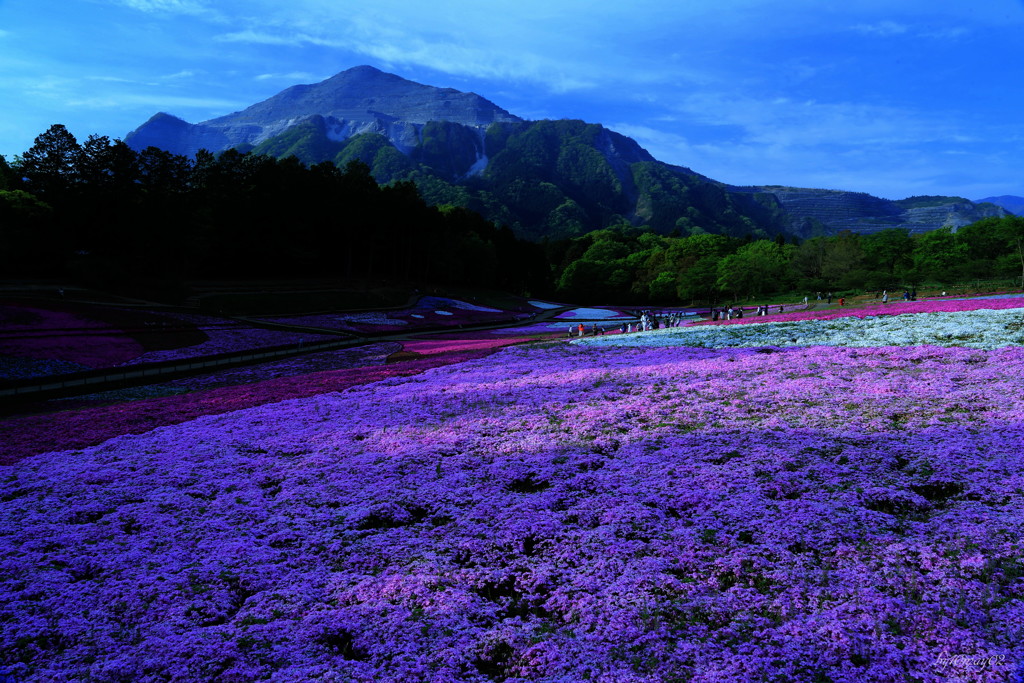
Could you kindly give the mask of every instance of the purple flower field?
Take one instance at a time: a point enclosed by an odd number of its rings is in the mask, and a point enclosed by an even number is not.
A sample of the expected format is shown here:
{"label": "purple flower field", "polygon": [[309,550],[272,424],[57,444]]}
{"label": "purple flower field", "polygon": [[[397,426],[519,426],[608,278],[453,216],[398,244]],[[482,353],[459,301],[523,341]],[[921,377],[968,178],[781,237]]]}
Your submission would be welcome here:
{"label": "purple flower field", "polygon": [[79,450],[41,453],[4,468],[0,524],[0,672],[20,681],[652,681],[1021,681],[1024,630],[1024,348],[896,347],[621,348],[549,343],[517,347],[417,374],[191,420]]}

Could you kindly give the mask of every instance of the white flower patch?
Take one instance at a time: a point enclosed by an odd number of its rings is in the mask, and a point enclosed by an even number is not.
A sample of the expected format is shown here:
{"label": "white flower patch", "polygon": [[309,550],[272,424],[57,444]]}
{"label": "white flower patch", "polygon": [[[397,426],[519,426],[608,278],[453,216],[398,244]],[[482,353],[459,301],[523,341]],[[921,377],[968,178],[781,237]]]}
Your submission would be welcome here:
{"label": "white flower patch", "polygon": [[638,347],[677,346],[712,348],[773,346],[780,347],[835,346],[860,347],[933,345],[991,349],[1009,346],[1024,346],[1023,312],[1017,309],[927,313],[858,318],[852,316],[827,320],[813,320],[696,326],[605,337],[580,338],[572,343],[588,345],[608,345]]}
{"label": "white flower patch", "polygon": [[481,306],[463,301],[451,299],[453,300],[449,300],[449,305],[455,308],[471,311],[482,312],[491,312],[495,313],[502,312],[498,309],[489,307]]}
{"label": "white flower patch", "polygon": [[373,325],[398,326],[405,325],[408,323],[403,320],[388,318],[386,314],[382,312],[366,312],[362,313],[356,313],[339,316],[338,319],[345,322],[352,323]]}
{"label": "white flower patch", "polygon": [[543,309],[554,309],[562,307],[558,304],[546,302],[531,300],[527,303],[533,307]]}
{"label": "white flower patch", "polygon": [[422,297],[419,301],[418,306],[426,308],[438,308],[447,307],[470,311],[497,313],[502,312],[498,309],[481,306],[464,301],[443,297],[431,297]]}

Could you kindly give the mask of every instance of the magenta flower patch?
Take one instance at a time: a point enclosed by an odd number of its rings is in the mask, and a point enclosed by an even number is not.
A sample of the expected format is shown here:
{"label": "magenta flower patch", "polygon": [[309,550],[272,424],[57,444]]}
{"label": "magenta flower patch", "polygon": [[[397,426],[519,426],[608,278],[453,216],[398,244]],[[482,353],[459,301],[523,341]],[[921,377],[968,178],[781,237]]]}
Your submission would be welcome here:
{"label": "magenta flower patch", "polygon": [[773,321],[824,320],[845,317],[853,317],[862,318],[875,316],[941,312],[954,312],[980,310],[1002,310],[1022,307],[1022,300],[1018,296],[1001,299],[977,298],[956,300],[950,299],[942,299],[906,302],[898,301],[885,304],[870,304],[856,308],[838,308],[819,310],[799,310],[777,314],[772,306],[770,316],[763,317],[748,315],[742,319],[722,320],[712,323],[709,319],[702,322],[706,324],[744,324]]}

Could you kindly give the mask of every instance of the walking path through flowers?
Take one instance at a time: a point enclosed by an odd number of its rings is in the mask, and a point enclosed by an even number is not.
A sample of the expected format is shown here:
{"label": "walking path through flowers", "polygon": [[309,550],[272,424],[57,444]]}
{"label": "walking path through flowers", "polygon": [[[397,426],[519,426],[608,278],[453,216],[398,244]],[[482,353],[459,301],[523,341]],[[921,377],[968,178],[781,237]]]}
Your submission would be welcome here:
{"label": "walking path through flowers", "polygon": [[[986,301],[984,314],[963,308],[873,319],[710,325],[506,349],[416,374],[194,419],[81,449],[40,453],[7,467],[0,516],[0,672],[18,680],[650,681],[1008,681],[1024,675],[1024,350],[1019,340],[1022,309]],[[894,320],[914,334],[881,327]]]}

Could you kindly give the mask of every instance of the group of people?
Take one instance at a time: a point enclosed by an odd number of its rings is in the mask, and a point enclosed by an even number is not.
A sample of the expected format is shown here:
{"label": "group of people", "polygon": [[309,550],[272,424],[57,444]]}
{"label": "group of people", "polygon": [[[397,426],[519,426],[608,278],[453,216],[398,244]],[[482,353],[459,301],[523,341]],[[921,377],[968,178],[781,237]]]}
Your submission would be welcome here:
{"label": "group of people", "polygon": [[[577,325],[570,325],[568,329],[568,337],[572,338],[573,336],[583,337],[586,333],[586,327],[582,322]],[[605,328],[599,326],[595,323],[591,326],[590,335],[592,336],[603,335],[605,332]]]}
{"label": "group of people", "polygon": [[656,314],[650,310],[637,311],[638,320],[635,324],[631,322],[620,325],[620,332],[625,333],[638,332],[682,326],[684,319],[684,314],[677,312],[672,312]]}
{"label": "group of people", "polygon": [[[638,320],[621,323],[618,330],[622,334],[683,326],[685,314],[678,312],[665,312],[657,314],[648,310],[634,312]],[[588,334],[588,329],[582,322],[575,325],[570,325],[568,329],[568,337],[582,337]],[[607,332],[606,328],[593,323],[589,329],[589,336],[603,335]]]}
{"label": "group of people", "polygon": [[[711,310],[711,320],[714,321],[723,320],[742,319],[744,314],[744,310],[742,307],[734,308],[730,305],[728,308],[714,309]],[[758,315],[761,315],[761,309],[759,306],[758,311]]]}
{"label": "group of people", "polygon": [[[729,307],[718,309],[710,309],[711,321],[739,319],[743,319],[745,310],[741,307],[735,307],[729,306]],[[766,305],[756,307],[754,315],[759,316],[767,316],[770,312],[770,307]],[[783,305],[778,305],[778,313],[783,313],[784,309]]]}
{"label": "group of people", "polygon": [[[917,298],[916,289],[912,290],[905,290],[901,298],[905,301],[916,301]],[[876,292],[875,297],[880,299],[883,304],[888,303],[889,297],[887,290],[884,290],[880,293]],[[946,295],[944,291],[942,295]]]}

